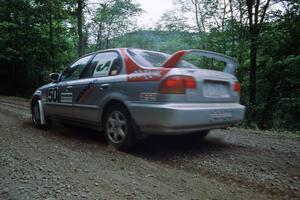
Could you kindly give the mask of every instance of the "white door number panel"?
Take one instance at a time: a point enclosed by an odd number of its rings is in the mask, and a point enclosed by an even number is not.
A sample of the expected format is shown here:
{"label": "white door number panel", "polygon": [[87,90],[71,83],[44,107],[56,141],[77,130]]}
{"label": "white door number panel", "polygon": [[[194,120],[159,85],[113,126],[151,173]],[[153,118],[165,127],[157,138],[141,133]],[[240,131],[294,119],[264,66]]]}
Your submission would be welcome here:
{"label": "white door number panel", "polygon": [[47,97],[48,102],[57,102],[58,100],[58,88],[57,87],[55,88],[50,88],[48,91],[48,99]]}

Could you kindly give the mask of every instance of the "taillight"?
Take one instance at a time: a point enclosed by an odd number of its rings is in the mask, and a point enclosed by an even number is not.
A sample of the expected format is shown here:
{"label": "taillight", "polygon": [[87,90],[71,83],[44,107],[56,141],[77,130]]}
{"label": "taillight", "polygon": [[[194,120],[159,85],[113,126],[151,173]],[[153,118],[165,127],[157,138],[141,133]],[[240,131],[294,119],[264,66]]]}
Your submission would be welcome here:
{"label": "taillight", "polygon": [[240,86],[239,82],[235,81],[237,82],[234,82],[234,91],[238,93],[240,92]]}
{"label": "taillight", "polygon": [[194,78],[190,76],[176,75],[168,77],[162,81],[159,88],[159,92],[165,94],[185,94],[187,88],[188,89],[196,89],[196,82]]}

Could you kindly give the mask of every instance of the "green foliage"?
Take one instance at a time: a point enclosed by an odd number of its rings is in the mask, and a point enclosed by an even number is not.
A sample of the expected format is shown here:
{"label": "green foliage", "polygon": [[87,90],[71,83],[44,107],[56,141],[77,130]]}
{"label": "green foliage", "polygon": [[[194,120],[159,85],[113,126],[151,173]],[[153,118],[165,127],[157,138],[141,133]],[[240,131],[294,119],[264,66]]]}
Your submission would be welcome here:
{"label": "green foliage", "polygon": [[[73,0],[0,0],[0,76],[1,94],[27,96],[31,95],[35,88],[49,81],[48,74],[51,72],[60,72],[76,58],[78,45],[76,12],[78,0]],[[83,29],[84,42],[86,46],[86,51],[93,51],[98,48],[100,43],[101,48],[105,47],[104,43],[108,42],[110,38],[122,33],[128,25],[129,18],[141,12],[139,5],[134,3],[130,0],[104,0],[95,4],[86,0],[83,0],[84,14],[88,13],[90,7],[96,8],[92,24],[87,20],[83,19],[84,26]],[[99,43],[88,45],[90,39],[94,37],[91,27],[95,27],[99,30],[98,24],[104,24],[100,31],[102,36],[99,39]]]}
{"label": "green foliage", "polygon": [[[2,92],[4,94],[26,96],[33,92],[34,88],[48,80],[45,75],[53,69],[57,69],[69,62],[70,57],[72,56],[71,51],[63,57],[61,55],[70,50],[71,45],[66,39],[69,33],[65,26],[66,12],[64,9],[62,1],[58,0],[48,1],[44,0],[28,1],[17,0],[13,1],[6,1],[2,0],[0,6],[1,13],[0,14],[0,39],[1,85],[7,85]],[[50,40],[50,15],[53,34]]]}
{"label": "green foliage", "polygon": [[260,39],[261,43],[261,49],[259,53],[258,62],[259,67],[257,75],[258,79],[257,83],[258,89],[257,96],[258,96],[257,117],[255,120],[259,127],[264,128],[286,129],[293,130],[299,130],[300,126],[298,118],[300,110],[300,44],[300,20],[299,5],[295,4],[292,4],[290,9],[283,15],[278,16],[277,20],[269,23],[265,24],[263,32]]}
{"label": "green foliage", "polygon": [[123,34],[128,31],[132,22],[131,19],[135,16],[142,12],[142,10],[139,5],[135,3],[131,0],[107,0],[100,4],[101,5],[94,10],[91,14],[92,22],[88,23],[88,27],[90,27],[90,33],[95,40],[89,49],[92,51],[110,48],[111,47],[111,43],[110,39],[118,36]]}

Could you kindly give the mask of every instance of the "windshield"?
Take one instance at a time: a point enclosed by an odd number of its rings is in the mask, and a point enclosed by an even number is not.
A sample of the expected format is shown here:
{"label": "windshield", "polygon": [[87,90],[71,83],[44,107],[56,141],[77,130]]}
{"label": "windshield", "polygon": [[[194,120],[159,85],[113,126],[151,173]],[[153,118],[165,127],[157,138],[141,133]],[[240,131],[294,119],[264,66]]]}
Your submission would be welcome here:
{"label": "windshield", "polygon": [[[135,62],[144,67],[150,67],[148,68],[155,67],[161,67],[165,61],[171,57],[171,55],[159,52],[143,50],[139,49],[128,49],[127,51],[132,58],[133,58]],[[181,60],[177,65],[176,67],[181,68],[196,68],[194,65],[183,60]]]}

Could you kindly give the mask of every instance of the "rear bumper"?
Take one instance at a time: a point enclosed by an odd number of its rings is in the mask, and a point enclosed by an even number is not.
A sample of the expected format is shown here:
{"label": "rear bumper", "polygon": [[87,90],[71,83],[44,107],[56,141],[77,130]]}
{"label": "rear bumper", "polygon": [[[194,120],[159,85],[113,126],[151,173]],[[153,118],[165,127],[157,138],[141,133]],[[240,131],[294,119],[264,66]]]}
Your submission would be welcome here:
{"label": "rear bumper", "polygon": [[129,103],[128,107],[135,121],[141,129],[141,131],[150,134],[181,134],[204,130],[214,129],[227,127],[238,123],[243,120],[246,108],[238,103],[170,103],[166,104],[136,103]]}

